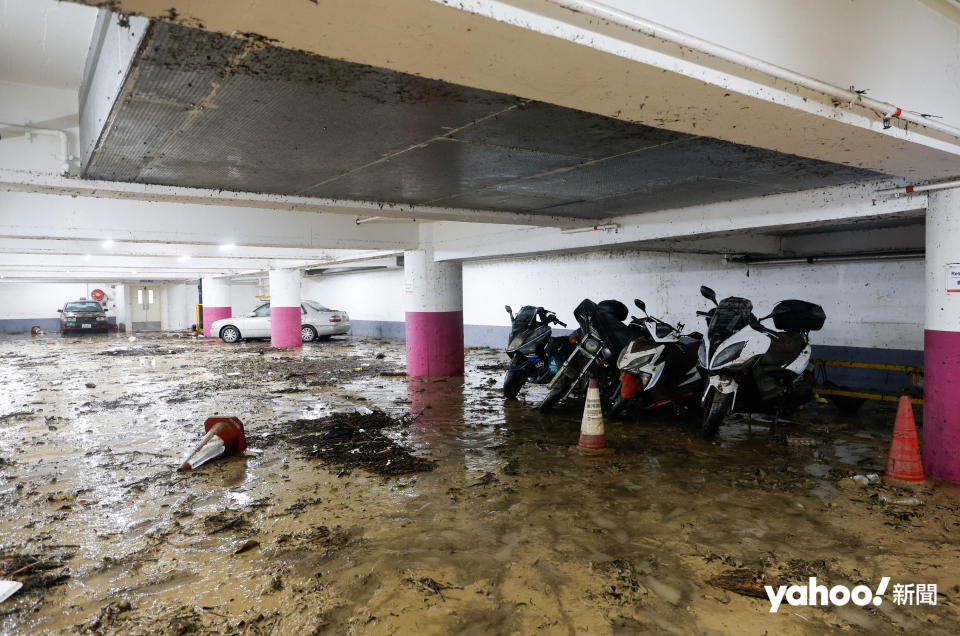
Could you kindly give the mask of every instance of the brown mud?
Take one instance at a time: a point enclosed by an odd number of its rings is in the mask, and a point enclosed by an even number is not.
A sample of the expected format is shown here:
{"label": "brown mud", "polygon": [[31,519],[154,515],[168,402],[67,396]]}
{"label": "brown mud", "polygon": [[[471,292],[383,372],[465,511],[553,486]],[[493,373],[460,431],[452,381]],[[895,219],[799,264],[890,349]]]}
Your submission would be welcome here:
{"label": "brown mud", "polygon": [[[266,344],[103,336],[78,339],[7,337],[0,342],[0,575],[25,582],[24,589],[0,605],[0,633],[182,634],[203,633],[460,634],[827,633],[960,633],[960,489],[935,481],[911,489],[874,480],[861,486],[849,477],[882,470],[894,412],[887,406],[869,405],[858,418],[842,418],[829,405],[814,405],[774,429],[764,418],[732,418],[714,443],[698,439],[693,427],[662,411],[639,422],[607,422],[612,456],[588,459],[573,453],[580,417],[577,404],[546,417],[531,408],[544,389],[526,386],[519,402],[505,402],[499,392],[504,354],[494,350],[469,350],[466,378],[426,381],[403,377],[403,343],[351,336],[278,353]],[[825,608],[784,606],[773,615],[762,586],[805,582],[812,575],[825,584],[927,583],[938,584],[937,606],[872,605]],[[237,415],[245,424],[250,449],[246,456],[215,460],[187,474],[174,471],[210,415]]]}

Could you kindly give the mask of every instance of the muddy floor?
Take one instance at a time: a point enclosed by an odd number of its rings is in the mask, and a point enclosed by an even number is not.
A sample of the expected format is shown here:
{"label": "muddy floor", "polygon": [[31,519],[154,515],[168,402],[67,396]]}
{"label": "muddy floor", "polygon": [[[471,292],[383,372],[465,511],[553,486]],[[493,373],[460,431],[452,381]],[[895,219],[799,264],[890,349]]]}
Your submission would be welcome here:
{"label": "muddy floor", "polygon": [[[0,345],[0,576],[25,582],[22,590],[0,605],[0,633],[180,634],[207,633],[455,634],[814,633],[843,630],[855,633],[960,633],[960,490],[934,481],[912,490],[850,477],[882,471],[894,409],[871,404],[856,418],[841,418],[830,405],[814,405],[774,431],[764,419],[729,421],[716,442],[703,441],[668,411],[636,422],[607,422],[611,457],[588,459],[573,453],[581,415],[577,406],[546,417],[531,409],[543,389],[525,388],[520,402],[505,402],[498,393],[505,357],[497,350],[469,350],[466,378],[423,383],[403,375],[403,343],[356,337],[341,338],[279,353],[258,342],[235,345],[185,338],[110,336],[76,339],[5,337]],[[936,605],[896,606],[888,593],[882,606],[821,608],[784,606],[773,615],[761,586],[805,582],[810,575],[827,584],[936,583]],[[201,438],[203,419],[214,414],[239,416],[247,429],[247,456],[216,460],[188,473],[175,472],[185,452]]]}

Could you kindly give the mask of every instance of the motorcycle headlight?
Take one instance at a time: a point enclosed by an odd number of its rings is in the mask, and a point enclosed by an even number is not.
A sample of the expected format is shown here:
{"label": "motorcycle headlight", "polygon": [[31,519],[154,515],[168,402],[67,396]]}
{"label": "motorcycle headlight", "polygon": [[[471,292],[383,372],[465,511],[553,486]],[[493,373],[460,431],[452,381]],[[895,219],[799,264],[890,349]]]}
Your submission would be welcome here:
{"label": "motorcycle headlight", "polygon": [[587,338],[582,345],[584,350],[591,354],[595,354],[600,348],[600,342],[593,338]]}
{"label": "motorcycle headlight", "polygon": [[633,371],[650,363],[655,357],[657,353],[650,353],[650,354],[636,358],[628,362],[624,362],[625,366],[620,366],[621,370]]}
{"label": "motorcycle headlight", "polygon": [[746,342],[744,341],[727,346],[714,356],[712,363],[712,367],[717,367],[736,359],[746,346]]}
{"label": "motorcycle headlight", "polygon": [[698,360],[699,366],[705,369],[708,368],[707,354],[706,347],[706,343],[702,342],[698,350]]}
{"label": "motorcycle headlight", "polygon": [[537,340],[535,339],[528,342],[519,348],[520,353],[535,353],[537,346]]}
{"label": "motorcycle headlight", "polygon": [[524,338],[522,335],[518,335],[509,341],[507,348],[508,351],[514,351],[521,347],[524,342]]}

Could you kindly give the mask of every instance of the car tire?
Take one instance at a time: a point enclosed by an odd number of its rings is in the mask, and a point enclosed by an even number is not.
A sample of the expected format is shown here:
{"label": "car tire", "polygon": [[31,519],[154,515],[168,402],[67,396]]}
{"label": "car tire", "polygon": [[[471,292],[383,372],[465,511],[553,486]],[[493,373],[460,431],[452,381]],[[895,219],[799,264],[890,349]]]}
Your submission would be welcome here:
{"label": "car tire", "polygon": [[232,325],[228,325],[221,328],[219,336],[225,343],[233,344],[239,342],[241,339],[241,335],[239,329]]}
{"label": "car tire", "polygon": [[302,342],[305,343],[313,342],[318,339],[318,335],[317,331],[313,326],[309,325],[301,325],[301,332]]}

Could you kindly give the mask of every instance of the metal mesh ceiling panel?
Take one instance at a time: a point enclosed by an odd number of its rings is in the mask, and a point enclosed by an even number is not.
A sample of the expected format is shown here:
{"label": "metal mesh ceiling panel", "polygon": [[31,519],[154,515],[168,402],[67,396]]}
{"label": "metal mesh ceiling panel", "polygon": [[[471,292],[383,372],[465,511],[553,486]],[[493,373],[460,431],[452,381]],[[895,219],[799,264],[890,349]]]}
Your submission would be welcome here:
{"label": "metal mesh ceiling panel", "polygon": [[168,24],[154,23],[84,175],[91,178],[272,193],[549,214],[592,219],[839,184],[878,176],[874,172],[641,125],[509,96]]}

